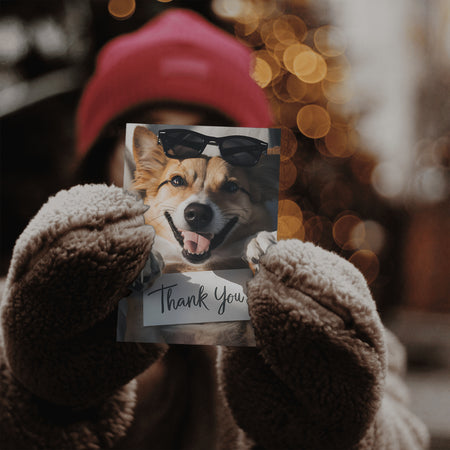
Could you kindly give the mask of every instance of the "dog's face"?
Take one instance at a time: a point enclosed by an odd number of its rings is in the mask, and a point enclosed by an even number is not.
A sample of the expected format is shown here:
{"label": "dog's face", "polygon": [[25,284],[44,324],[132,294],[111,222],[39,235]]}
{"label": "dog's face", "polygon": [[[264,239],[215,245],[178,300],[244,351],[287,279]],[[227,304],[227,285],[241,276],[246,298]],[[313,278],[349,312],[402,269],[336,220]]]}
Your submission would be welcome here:
{"label": "dog's face", "polygon": [[[219,157],[204,157],[179,160],[167,158],[162,148],[158,145],[156,136],[145,127],[139,126],[135,128],[133,139],[133,150],[136,166],[134,187],[145,192],[145,203],[150,206],[145,215],[146,222],[154,227],[158,236],[176,247],[180,261],[185,266],[195,266],[194,269],[210,268],[212,261],[220,260],[220,255],[225,255],[229,249],[234,248],[232,244],[245,241],[248,237],[263,229],[272,230],[272,220],[264,205],[264,201],[273,197],[277,183],[271,183],[269,177],[274,178],[274,166],[270,174],[265,170],[232,166]],[[160,250],[164,258],[164,249]]]}

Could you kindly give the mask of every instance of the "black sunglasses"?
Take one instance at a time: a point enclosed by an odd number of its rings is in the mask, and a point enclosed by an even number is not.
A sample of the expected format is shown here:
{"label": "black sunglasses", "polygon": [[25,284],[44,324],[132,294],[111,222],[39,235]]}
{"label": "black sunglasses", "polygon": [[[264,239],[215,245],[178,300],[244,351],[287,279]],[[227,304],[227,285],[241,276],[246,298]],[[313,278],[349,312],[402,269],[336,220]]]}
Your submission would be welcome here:
{"label": "black sunglasses", "polygon": [[223,159],[232,165],[241,166],[253,166],[257,164],[263,152],[267,152],[268,143],[252,137],[237,135],[222,137],[212,137],[193,131],[185,129],[165,129],[159,131],[158,140],[159,144],[163,147],[165,154],[170,158],[180,159],[195,158],[200,157],[205,148],[209,144],[213,144],[218,146]]}

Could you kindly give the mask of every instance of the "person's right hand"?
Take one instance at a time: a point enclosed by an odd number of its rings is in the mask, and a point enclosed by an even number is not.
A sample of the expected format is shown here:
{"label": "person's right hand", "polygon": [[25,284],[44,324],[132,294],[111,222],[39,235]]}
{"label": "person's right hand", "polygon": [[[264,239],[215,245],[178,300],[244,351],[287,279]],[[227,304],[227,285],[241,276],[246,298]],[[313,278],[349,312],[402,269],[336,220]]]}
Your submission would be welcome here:
{"label": "person's right hand", "polygon": [[39,397],[56,404],[83,407],[105,397],[132,379],[160,357],[167,350],[164,345],[125,343],[116,343],[117,303],[127,293],[128,287],[138,275],[144,265],[152,247],[154,236],[153,228],[144,224],[143,214],[147,206],[119,188],[102,185],[87,185],[60,192],[49,200],[31,221],[16,243],[6,285],[2,308],[2,322],[7,360],[12,373],[26,388]]}

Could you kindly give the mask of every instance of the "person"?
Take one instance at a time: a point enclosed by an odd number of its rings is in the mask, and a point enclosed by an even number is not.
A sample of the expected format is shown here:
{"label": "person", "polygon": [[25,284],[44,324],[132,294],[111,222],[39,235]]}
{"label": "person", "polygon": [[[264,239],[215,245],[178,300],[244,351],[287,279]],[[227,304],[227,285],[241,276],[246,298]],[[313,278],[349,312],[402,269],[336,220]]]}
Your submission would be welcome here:
{"label": "person", "polygon": [[249,77],[250,53],[244,46],[191,11],[171,10],[132,34],[116,38],[100,52],[96,69],[84,92],[78,114],[78,151],[81,161],[78,176],[89,184],[80,184],[49,199],[16,242],[2,301],[0,361],[0,444],[1,448],[234,449],[265,448],[351,449],[425,449],[429,443],[425,426],[408,409],[402,376],[405,355],[399,342],[382,326],[365,280],[355,267],[338,256],[306,242],[287,240],[274,244],[258,236],[254,242],[253,262],[260,268],[248,285],[248,304],[257,344],[256,348],[187,346],[115,342],[117,305],[151,253],[154,231],[143,222],[144,205],[113,184],[121,184],[120,152],[124,119],[146,123],[265,126],[271,122],[270,110],[261,90]]}

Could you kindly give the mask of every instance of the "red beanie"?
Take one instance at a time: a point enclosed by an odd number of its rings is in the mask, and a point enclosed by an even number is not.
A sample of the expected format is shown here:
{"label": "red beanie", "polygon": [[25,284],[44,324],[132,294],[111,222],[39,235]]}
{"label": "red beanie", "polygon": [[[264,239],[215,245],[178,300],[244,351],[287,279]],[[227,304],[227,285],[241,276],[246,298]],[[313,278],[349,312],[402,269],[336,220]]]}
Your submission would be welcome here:
{"label": "red beanie", "polygon": [[84,90],[77,113],[77,149],[79,156],[84,155],[92,145],[104,127],[114,118],[135,106],[148,102],[169,100],[206,106],[224,114],[234,120],[238,125],[246,127],[269,127],[272,123],[270,108],[263,91],[250,76],[251,64],[251,53],[249,49],[225,32],[215,27],[198,14],[187,10],[172,9],[153,20],[137,31],[112,39],[99,53],[95,72]]}

